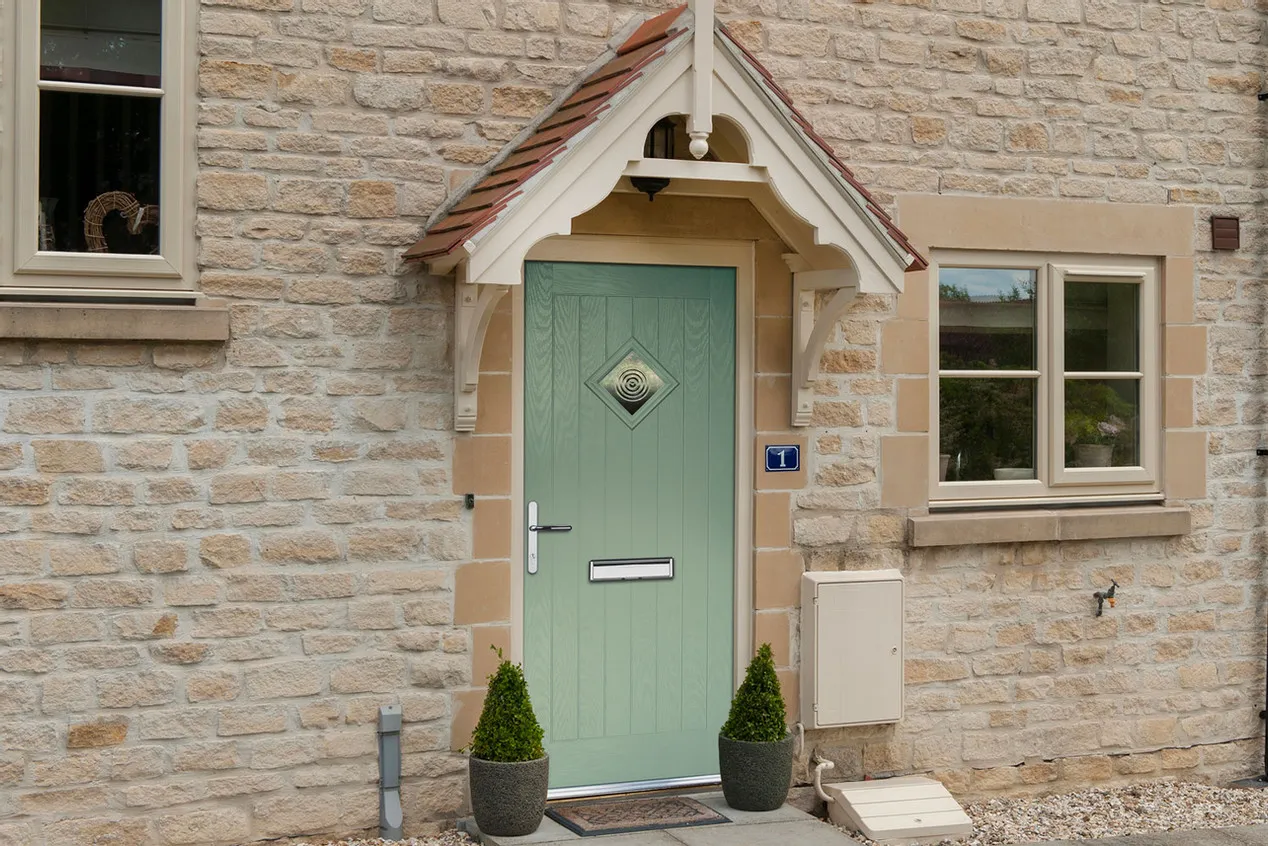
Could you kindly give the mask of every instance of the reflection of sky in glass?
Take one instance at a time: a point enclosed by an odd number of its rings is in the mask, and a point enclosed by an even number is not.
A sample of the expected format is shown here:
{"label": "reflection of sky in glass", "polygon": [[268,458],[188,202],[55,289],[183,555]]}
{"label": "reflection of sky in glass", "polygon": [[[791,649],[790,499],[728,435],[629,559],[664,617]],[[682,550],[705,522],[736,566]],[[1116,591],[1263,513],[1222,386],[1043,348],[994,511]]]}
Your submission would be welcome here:
{"label": "reflection of sky in glass", "polygon": [[1027,269],[941,267],[939,271],[939,287],[950,287],[967,294],[968,299],[975,302],[1019,299],[1028,300],[1033,298],[1035,283],[1035,271]]}

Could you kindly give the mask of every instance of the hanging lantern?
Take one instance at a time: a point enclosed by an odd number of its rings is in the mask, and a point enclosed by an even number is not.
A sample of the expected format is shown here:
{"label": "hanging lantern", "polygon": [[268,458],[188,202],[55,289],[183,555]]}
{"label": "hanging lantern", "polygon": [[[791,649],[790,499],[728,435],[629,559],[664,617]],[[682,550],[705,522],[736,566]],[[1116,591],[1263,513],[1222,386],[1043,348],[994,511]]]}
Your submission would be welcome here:
{"label": "hanging lantern", "polygon": [[[646,138],[644,148],[644,159],[671,159],[675,158],[674,151],[675,125],[672,119],[667,117],[662,119],[653,125]],[[654,200],[655,194],[667,187],[671,181],[667,178],[653,177],[631,177],[631,184],[638,190],[647,194],[650,201]]]}
{"label": "hanging lantern", "polygon": [[653,125],[646,138],[643,158],[668,159],[675,158],[674,146],[675,126],[672,118],[664,118]]}

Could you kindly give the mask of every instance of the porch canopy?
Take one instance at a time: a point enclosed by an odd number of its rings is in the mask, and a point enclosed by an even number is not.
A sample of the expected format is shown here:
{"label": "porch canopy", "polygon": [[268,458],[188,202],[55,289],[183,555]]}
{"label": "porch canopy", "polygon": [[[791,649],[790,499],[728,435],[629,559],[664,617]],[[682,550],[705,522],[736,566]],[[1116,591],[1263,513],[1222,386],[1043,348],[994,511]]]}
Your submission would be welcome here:
{"label": "porch canopy", "polygon": [[[857,293],[894,294],[901,292],[904,271],[922,269],[926,264],[902,233],[800,113],[762,65],[714,18],[712,0],[696,0],[647,20],[609,52],[580,81],[506,147],[465,194],[430,220],[424,236],[404,257],[424,262],[433,274],[457,273],[455,340],[455,427],[461,432],[475,429],[480,352],[492,312],[510,286],[522,284],[524,262],[533,246],[546,238],[571,234],[572,221],[616,191],[633,191],[629,178],[668,178],[667,194],[748,198],[791,249],[785,256],[793,275],[793,381],[791,423],[808,426],[819,357],[835,322]],[[667,117],[688,143],[688,154],[670,159],[645,156],[645,141],[653,126]],[[816,291],[834,293],[816,313]]]}

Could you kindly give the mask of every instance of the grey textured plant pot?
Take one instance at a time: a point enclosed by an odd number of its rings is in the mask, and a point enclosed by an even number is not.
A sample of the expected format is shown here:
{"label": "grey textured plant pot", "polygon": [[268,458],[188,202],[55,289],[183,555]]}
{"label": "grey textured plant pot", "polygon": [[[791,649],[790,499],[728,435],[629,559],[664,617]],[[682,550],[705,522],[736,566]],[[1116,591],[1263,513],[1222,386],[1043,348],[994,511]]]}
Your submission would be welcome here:
{"label": "grey textured plant pot", "polygon": [[719,757],[721,781],[725,800],[730,807],[745,811],[769,811],[778,809],[785,803],[791,784],[791,770],[795,738],[790,732],[781,742],[749,742],[732,740],[719,734]]}
{"label": "grey textured plant pot", "polygon": [[480,832],[490,835],[507,837],[528,835],[536,831],[544,815],[548,786],[549,756],[532,761],[508,763],[489,761],[473,757],[469,758],[469,782],[473,815]]}

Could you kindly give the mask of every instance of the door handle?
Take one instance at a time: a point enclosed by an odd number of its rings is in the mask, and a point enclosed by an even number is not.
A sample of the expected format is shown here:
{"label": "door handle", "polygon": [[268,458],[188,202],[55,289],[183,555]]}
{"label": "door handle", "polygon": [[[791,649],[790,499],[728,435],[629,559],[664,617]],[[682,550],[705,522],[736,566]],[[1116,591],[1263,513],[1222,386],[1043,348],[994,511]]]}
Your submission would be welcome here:
{"label": "door handle", "polygon": [[538,573],[538,534],[544,532],[569,532],[573,529],[571,525],[551,525],[538,523],[538,505],[535,500],[528,503],[527,571],[530,575]]}

